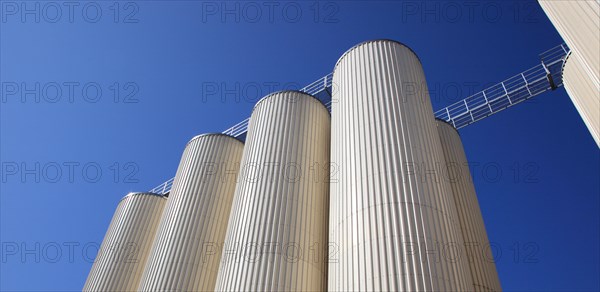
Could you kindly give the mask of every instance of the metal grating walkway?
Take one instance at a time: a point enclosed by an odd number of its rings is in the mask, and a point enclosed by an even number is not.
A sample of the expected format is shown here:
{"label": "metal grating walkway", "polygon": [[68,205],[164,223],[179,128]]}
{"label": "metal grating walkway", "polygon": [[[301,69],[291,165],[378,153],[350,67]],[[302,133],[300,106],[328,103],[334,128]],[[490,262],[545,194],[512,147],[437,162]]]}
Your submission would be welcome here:
{"label": "metal grating walkway", "polygon": [[569,50],[565,44],[561,44],[541,54],[541,63],[525,71],[451,105],[434,112],[435,117],[446,121],[454,125],[455,128],[459,129],[474,123],[480,120],[549,90],[553,90],[562,85],[562,67]]}

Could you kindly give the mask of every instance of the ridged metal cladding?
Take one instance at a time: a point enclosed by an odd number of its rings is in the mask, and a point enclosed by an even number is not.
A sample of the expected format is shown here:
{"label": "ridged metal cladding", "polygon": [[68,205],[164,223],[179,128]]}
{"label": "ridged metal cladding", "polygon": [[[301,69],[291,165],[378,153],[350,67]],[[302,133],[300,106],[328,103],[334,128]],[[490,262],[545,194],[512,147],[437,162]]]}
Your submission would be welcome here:
{"label": "ridged metal cladding", "polygon": [[331,183],[329,240],[331,244],[329,252],[337,261],[329,261],[328,285],[329,291],[379,291],[392,290],[415,291],[431,290],[438,291],[464,291],[472,289],[469,267],[464,259],[463,241],[451,188],[441,176],[440,164],[444,159],[427,89],[423,70],[417,57],[409,48],[395,41],[381,40],[366,42],[354,47],[339,59],[333,74],[332,131],[331,160],[340,172],[332,173]]}
{"label": "ridged metal cladding", "polygon": [[563,73],[563,80],[565,88],[580,115],[598,146],[600,148],[600,84],[595,84],[592,80],[586,73],[584,64],[577,56],[577,52],[572,52],[565,63]]}
{"label": "ridged metal cladding", "polygon": [[292,91],[284,91],[267,96],[256,105],[250,119],[244,154],[228,228],[223,255],[215,291],[321,291],[326,289],[326,264],[324,260],[326,247],[329,186],[330,117],[326,108],[316,99],[306,94]]}
{"label": "ridged metal cladding", "polygon": [[468,163],[459,134],[454,127],[443,121],[436,121],[445,159],[445,166],[447,170],[446,178],[450,183],[456,206],[463,237],[465,244],[466,257],[464,260],[468,262],[470,268],[474,291],[501,291],[501,287],[486,230],[470,172]]}
{"label": "ridged metal cladding", "polygon": [[120,201],[114,214],[98,254],[82,291],[131,291],[137,288],[143,272],[161,216],[162,212],[167,200],[165,197],[156,194],[146,193],[130,193]]}
{"label": "ridged metal cladding", "polygon": [[600,84],[600,50],[600,1],[596,0],[561,1],[555,0],[538,0],[541,6],[561,36],[568,45],[571,50],[576,53],[582,64],[582,73],[588,74],[591,81],[596,84]]}
{"label": "ridged metal cladding", "polygon": [[165,210],[139,287],[140,291],[212,291],[214,287],[220,259],[223,240],[224,240],[244,144],[232,137],[220,134],[209,134],[196,137],[187,144],[177,171]]}
{"label": "ridged metal cladding", "polygon": [[571,53],[565,63],[563,74],[563,80],[566,90],[589,130],[597,144],[600,148],[600,53],[600,7],[600,1],[594,0],[567,1],[547,0],[540,0],[539,3],[562,37],[571,49]]}

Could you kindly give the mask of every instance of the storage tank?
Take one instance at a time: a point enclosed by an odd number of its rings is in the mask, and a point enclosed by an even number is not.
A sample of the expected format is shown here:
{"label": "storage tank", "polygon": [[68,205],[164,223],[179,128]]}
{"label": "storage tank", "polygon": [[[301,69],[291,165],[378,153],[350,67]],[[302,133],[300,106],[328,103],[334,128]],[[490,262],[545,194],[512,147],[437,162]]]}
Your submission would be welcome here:
{"label": "storage tank", "polygon": [[585,66],[581,59],[577,57],[577,52],[572,52],[568,57],[563,68],[563,82],[566,90],[587,127],[599,147],[600,147],[600,88],[597,82],[595,85],[593,81],[586,73]]}
{"label": "storage tank", "polygon": [[329,263],[328,286],[330,291],[379,291],[392,290],[415,291],[465,291],[472,288],[469,266],[464,259],[463,241],[451,187],[440,175],[440,164],[444,159],[421,63],[413,51],[399,42],[388,40],[377,40],[362,43],[350,49],[338,61],[333,72],[333,83],[337,88],[333,95],[332,110],[332,163],[339,171],[339,175],[332,177],[330,208],[330,241],[333,245],[328,252],[336,258]]}
{"label": "storage tank", "polygon": [[442,120],[436,120],[437,127],[441,142],[443,151],[445,157],[446,179],[450,184],[457,210],[460,224],[465,245],[466,260],[469,264],[473,285],[472,290],[477,291],[501,291],[501,287],[486,230],[472,179],[470,172],[468,163],[459,134],[453,126]]}
{"label": "storage tank", "polygon": [[193,138],[186,146],[176,174],[166,207],[139,287],[140,291],[213,291],[221,255],[222,244],[224,240],[240,162],[244,146],[238,139],[222,134],[205,134]]}
{"label": "storage tank", "polygon": [[131,291],[136,289],[138,285],[147,260],[163,209],[167,199],[161,195],[150,193],[130,193],[121,200],[118,205],[83,289],[85,291]]}
{"label": "storage tank", "polygon": [[600,1],[594,0],[563,1],[551,0],[539,0],[540,5],[571,50],[571,53],[565,64],[563,75],[563,80],[566,90],[596,142],[600,147],[600,53],[600,7]]}
{"label": "storage tank", "polygon": [[326,289],[326,265],[324,261],[326,244],[329,188],[330,115],[324,105],[312,96],[297,91],[282,91],[266,96],[257,103],[250,118],[247,138],[232,211],[230,217],[223,255],[215,291],[321,291]]}

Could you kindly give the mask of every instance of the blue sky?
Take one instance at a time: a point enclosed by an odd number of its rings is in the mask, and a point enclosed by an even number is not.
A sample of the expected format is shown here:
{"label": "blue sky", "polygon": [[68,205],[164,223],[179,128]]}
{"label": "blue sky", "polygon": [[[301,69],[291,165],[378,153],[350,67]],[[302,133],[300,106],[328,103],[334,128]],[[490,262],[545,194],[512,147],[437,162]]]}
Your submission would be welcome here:
{"label": "blue sky", "polygon": [[[248,116],[255,101],[271,91],[302,86],[330,72],[340,55],[355,44],[368,39],[391,38],[409,45],[420,56],[430,88],[439,88],[431,97],[436,110],[491,82],[498,82],[537,64],[539,54],[563,41],[535,1],[512,1],[464,2],[458,1],[238,2],[190,1],[86,2],[73,7],[69,2],[32,1],[20,2],[0,1],[0,78],[3,98],[0,104],[0,159],[3,165],[0,204],[2,259],[0,270],[0,290],[81,290],[119,198],[131,191],[145,191],[173,176],[186,142],[196,134],[221,131]],[[474,179],[489,237],[497,250],[497,267],[504,290],[600,290],[600,247],[600,152],[562,87],[460,130],[468,158],[474,165]]]}

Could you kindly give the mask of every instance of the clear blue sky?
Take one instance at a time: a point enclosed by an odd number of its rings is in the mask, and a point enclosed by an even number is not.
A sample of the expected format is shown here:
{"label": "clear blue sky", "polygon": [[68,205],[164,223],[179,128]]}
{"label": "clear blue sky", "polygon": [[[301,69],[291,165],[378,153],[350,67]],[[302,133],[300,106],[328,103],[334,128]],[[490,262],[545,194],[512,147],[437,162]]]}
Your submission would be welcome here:
{"label": "clear blue sky", "polygon": [[[274,90],[306,84],[331,71],[339,56],[354,44],[368,39],[389,38],[408,44],[421,58],[430,89],[439,88],[433,96],[434,110],[468,95],[473,84],[477,90],[491,82],[498,82],[538,63],[538,54],[563,41],[535,1],[453,2],[427,1],[274,2],[247,2],[175,1],[121,2],[116,7],[112,1],[69,6],[68,2],[14,2],[2,0],[0,28],[0,78],[3,90],[0,114],[2,178],[0,207],[2,253],[0,290],[80,290],[84,283],[97,247],[102,240],[119,199],[130,191],[146,191],[174,174],[186,142],[196,134],[221,131],[249,115],[256,99]],[[600,152],[562,87],[461,130],[468,159],[478,165],[473,174],[489,237],[501,254],[497,254],[497,267],[504,290],[599,290]],[[38,3],[40,13],[23,13],[23,9],[35,10]]]}

